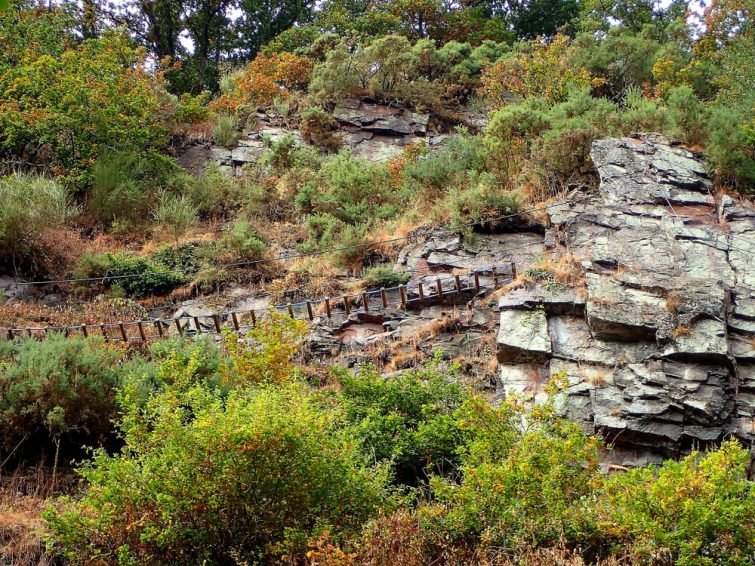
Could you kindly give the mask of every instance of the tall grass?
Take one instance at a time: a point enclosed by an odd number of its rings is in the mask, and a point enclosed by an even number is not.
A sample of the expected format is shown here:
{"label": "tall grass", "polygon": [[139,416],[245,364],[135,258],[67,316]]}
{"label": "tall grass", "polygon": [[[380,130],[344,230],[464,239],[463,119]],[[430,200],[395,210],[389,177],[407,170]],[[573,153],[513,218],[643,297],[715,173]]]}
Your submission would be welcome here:
{"label": "tall grass", "polygon": [[22,173],[16,173],[0,179],[0,260],[15,260],[17,254],[28,251],[36,245],[36,240],[44,229],[61,226],[71,211],[68,194],[65,188],[53,180],[39,176]]}

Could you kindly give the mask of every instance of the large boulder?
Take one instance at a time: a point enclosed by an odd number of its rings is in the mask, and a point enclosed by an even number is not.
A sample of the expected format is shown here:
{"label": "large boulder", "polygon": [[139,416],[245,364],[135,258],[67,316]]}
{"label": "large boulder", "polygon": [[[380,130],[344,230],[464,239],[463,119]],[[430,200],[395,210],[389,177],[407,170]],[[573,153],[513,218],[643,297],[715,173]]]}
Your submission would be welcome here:
{"label": "large boulder", "polygon": [[721,440],[726,434],[733,434],[748,442],[755,442],[755,243],[755,209],[750,203],[714,195],[704,162],[696,155],[657,135],[595,141],[590,155],[600,177],[599,192],[591,198],[549,208],[550,225],[545,243],[553,240],[552,249],[567,249],[584,267],[584,288],[567,294],[532,284],[499,298],[500,328],[497,342],[501,376],[498,386],[502,395],[526,393],[537,402],[545,374],[563,373],[569,380],[559,404],[564,415],[603,435],[635,464],[652,461]]}

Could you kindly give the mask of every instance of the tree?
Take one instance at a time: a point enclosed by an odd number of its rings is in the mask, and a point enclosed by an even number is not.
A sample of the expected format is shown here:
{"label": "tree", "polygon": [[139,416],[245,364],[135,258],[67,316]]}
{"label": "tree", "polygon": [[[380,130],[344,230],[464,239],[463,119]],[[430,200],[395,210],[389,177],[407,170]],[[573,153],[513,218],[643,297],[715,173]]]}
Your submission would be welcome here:
{"label": "tree", "polygon": [[270,41],[282,32],[294,25],[309,22],[314,4],[313,0],[240,0],[239,5],[241,16],[236,22],[238,33],[239,50],[243,59],[253,59],[264,44]]}

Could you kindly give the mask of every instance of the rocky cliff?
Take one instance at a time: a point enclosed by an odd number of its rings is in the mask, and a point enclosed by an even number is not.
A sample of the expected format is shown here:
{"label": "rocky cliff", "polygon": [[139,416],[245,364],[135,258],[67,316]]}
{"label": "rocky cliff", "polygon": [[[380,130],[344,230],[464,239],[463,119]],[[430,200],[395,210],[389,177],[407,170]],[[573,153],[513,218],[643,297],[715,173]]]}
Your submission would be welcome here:
{"label": "rocky cliff", "polygon": [[566,416],[602,433],[615,447],[610,457],[623,464],[636,464],[721,440],[732,434],[752,444],[755,439],[755,208],[727,197],[715,198],[703,163],[693,154],[655,135],[596,141],[590,154],[600,176],[599,194],[580,202],[551,207],[543,245],[552,259],[567,256],[583,270],[584,285],[572,288],[538,276],[499,298],[500,325],[497,343],[500,395],[520,394],[538,400],[550,375],[561,372],[569,381],[559,404]]}

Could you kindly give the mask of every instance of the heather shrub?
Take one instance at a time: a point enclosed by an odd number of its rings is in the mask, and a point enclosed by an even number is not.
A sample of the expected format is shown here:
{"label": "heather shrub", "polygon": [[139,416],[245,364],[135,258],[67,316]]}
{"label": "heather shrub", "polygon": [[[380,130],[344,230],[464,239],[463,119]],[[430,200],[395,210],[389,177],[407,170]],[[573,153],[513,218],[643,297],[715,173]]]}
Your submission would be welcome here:
{"label": "heather shrub", "polygon": [[421,187],[426,187],[439,191],[446,191],[450,187],[463,182],[468,175],[484,171],[487,165],[488,153],[482,137],[470,135],[462,129],[459,136],[454,137],[438,150],[430,153],[426,156],[407,163],[402,172],[403,178],[410,184]]}
{"label": "heather shrub", "polygon": [[198,209],[186,195],[177,196],[163,193],[160,198],[157,206],[153,212],[153,217],[156,223],[168,232],[176,242],[193,227],[197,219]]}
{"label": "heather shrub", "polygon": [[257,231],[246,220],[238,220],[233,223],[231,227],[222,238],[221,243],[222,248],[237,258],[247,261],[253,261],[261,259],[265,256],[267,250],[267,246]]}
{"label": "heather shrub", "polygon": [[335,157],[325,162],[320,170],[324,191],[313,196],[312,203],[317,212],[328,213],[347,223],[356,225],[377,218],[384,219],[396,215],[395,193],[392,189],[390,175],[387,167],[354,157],[350,152],[341,152]]}
{"label": "heather shrub", "polygon": [[113,224],[123,229],[129,229],[144,224],[149,217],[150,209],[157,204],[159,195],[165,192],[176,195],[189,190],[192,183],[171,158],[151,151],[145,154],[125,151],[106,153],[98,158],[91,171],[92,185],[87,203],[87,209],[97,220],[107,225]]}
{"label": "heather shrub", "polygon": [[306,541],[327,529],[336,542],[355,532],[387,502],[384,474],[377,468],[368,468],[353,442],[334,428],[335,414],[320,409],[302,385],[234,389],[226,396],[196,384],[183,387],[170,387],[149,399],[145,407],[131,402],[128,389],[123,393],[124,413],[119,425],[126,445],[120,454],[111,456],[101,451],[80,470],[86,487],[80,500],[63,499],[46,513],[53,547],[74,564],[95,561],[130,563],[164,563],[181,564],[272,561],[284,554],[304,556]]}
{"label": "heather shrub", "polygon": [[697,97],[692,89],[685,85],[671,89],[667,98],[668,112],[672,125],[674,134],[687,144],[694,145],[703,142],[706,136],[706,124],[708,120],[707,110],[702,102]]}
{"label": "heather shrub", "polygon": [[751,110],[748,110],[748,104],[752,105],[752,98],[748,98],[740,108],[728,108],[724,106],[714,106],[711,110],[708,126],[709,134],[706,144],[706,156],[710,161],[715,175],[722,184],[731,185],[743,192],[752,194],[755,190],[755,132],[755,126],[753,126]]}

